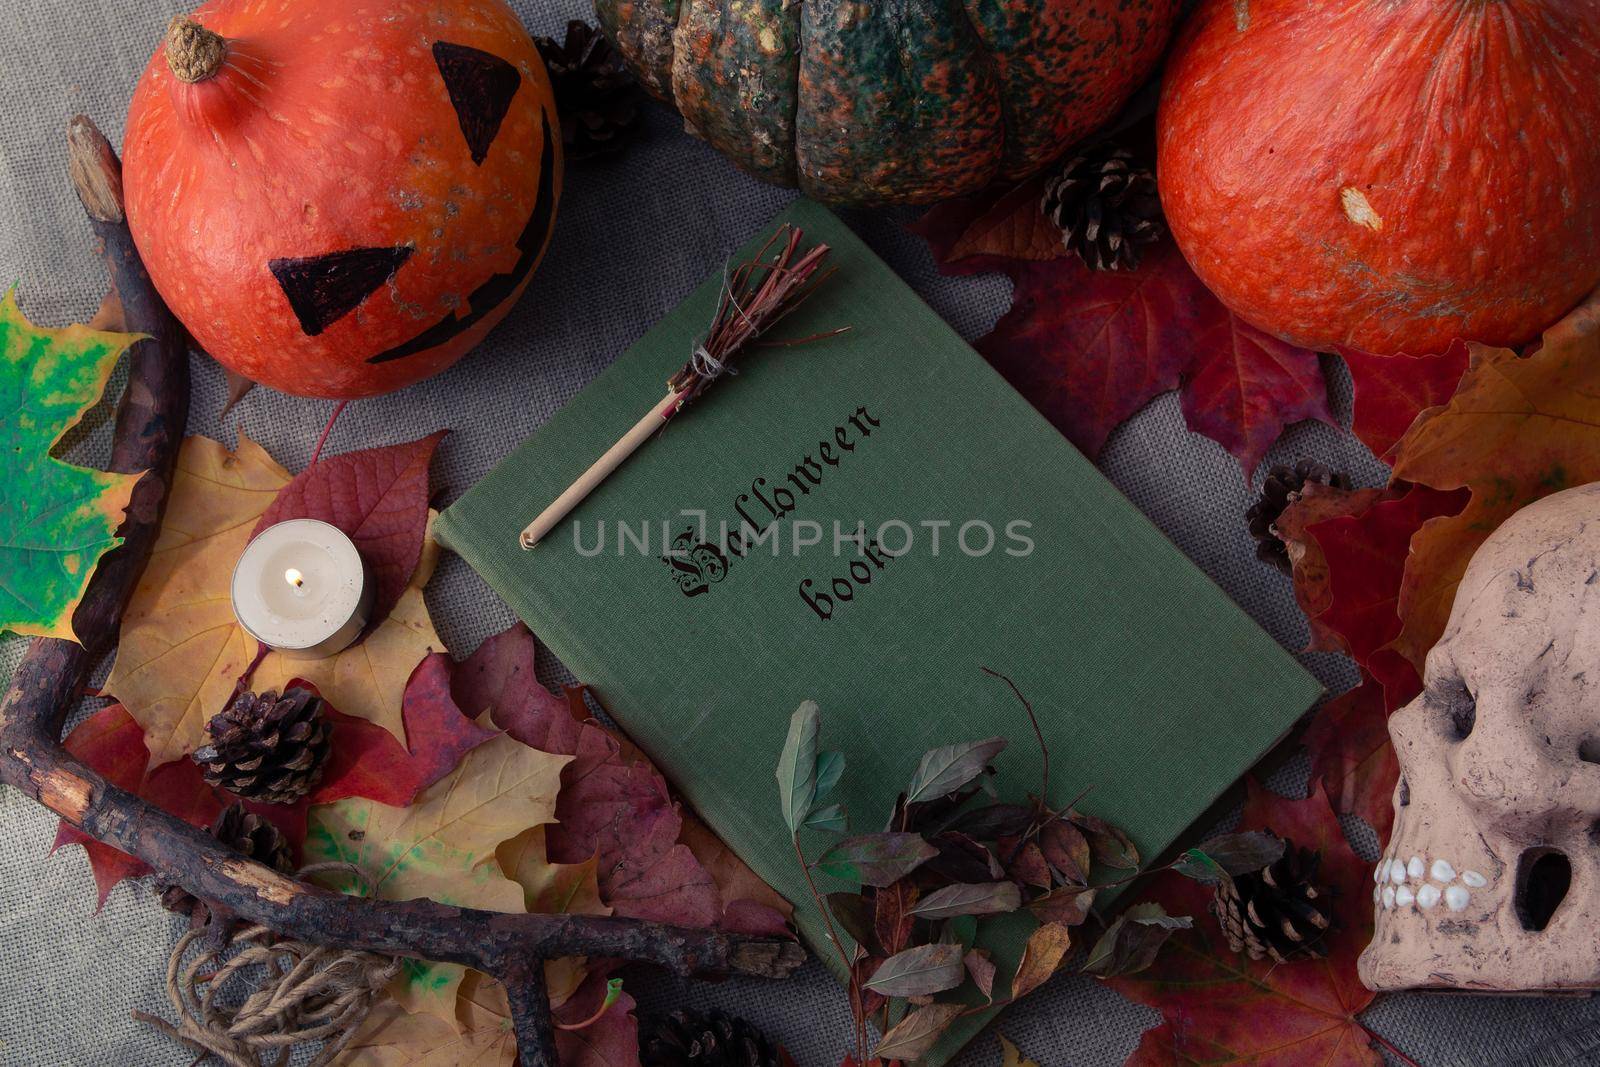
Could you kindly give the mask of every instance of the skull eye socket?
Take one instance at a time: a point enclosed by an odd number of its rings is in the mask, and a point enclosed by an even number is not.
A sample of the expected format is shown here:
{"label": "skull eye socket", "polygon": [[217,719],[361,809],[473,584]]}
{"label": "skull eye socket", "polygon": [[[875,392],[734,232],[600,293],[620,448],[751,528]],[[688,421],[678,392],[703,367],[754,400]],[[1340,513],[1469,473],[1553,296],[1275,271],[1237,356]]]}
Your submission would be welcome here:
{"label": "skull eye socket", "polygon": [[1514,906],[1519,921],[1524,930],[1535,932],[1543,931],[1566,896],[1571,884],[1571,868],[1569,858],[1557,848],[1537,847],[1525,850],[1519,859],[1515,884]]}
{"label": "skull eye socket", "polygon": [[1452,742],[1463,742],[1471,734],[1476,722],[1476,699],[1464,680],[1458,674],[1429,688],[1429,702],[1444,710],[1444,731]]}

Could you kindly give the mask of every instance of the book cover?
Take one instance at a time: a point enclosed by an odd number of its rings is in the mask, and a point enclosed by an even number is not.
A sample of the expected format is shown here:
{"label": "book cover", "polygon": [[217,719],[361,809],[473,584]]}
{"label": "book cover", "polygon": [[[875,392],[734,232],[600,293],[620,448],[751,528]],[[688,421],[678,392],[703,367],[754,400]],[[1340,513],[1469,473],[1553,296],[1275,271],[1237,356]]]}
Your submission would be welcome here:
{"label": "book cover", "polygon": [[[834,966],[781,817],[773,771],[792,711],[807,698],[822,705],[824,747],[848,756],[840,793],[859,831],[878,829],[926,748],[1000,733],[1013,742],[997,761],[999,794],[1019,799],[1040,788],[1041,758],[1022,708],[983,667],[1009,675],[1039,713],[1050,754],[1050,801],[1062,806],[1087,789],[1079,808],[1125,828],[1147,859],[1156,857],[1312,705],[1320,687],[832,214],[802,199],[779,216],[830,247],[838,273],[773,331],[781,339],[850,326],[849,333],[797,346],[758,348],[741,359],[736,380],[720,383],[638,451],[532,551],[519,547],[518,532],[665,394],[665,379],[685,362],[711,320],[722,268],[437,520],[436,536],[470,563],[607,708],[692,807],[752,868],[794,903],[802,936]],[[1015,966],[1027,925],[1002,925],[994,947],[1002,976]],[[941,1063],[984,1021],[972,1016],[929,1059]],[[813,857],[827,838],[805,839]]]}

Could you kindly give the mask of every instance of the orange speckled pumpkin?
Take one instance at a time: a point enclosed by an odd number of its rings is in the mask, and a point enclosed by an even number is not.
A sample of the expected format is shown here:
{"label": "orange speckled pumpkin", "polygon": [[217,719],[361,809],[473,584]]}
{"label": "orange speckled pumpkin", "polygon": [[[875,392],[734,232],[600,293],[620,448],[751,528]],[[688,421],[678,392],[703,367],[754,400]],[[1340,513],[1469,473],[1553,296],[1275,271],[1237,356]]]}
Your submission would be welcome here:
{"label": "orange speckled pumpkin", "polygon": [[1455,337],[1514,347],[1532,339],[1600,283],[1600,3],[1581,0],[1203,0],[1169,56],[1158,120],[1160,192],[1172,232],[1195,271],[1228,306],[1255,325],[1294,343],[1319,348],[1339,344],[1381,353],[1440,351]]}
{"label": "orange speckled pumpkin", "polygon": [[532,40],[503,0],[215,0],[173,25],[141,78],[130,106],[124,148],[124,183],[130,229],[155,285],[198,344],[227,367],[255,381],[295,395],[350,399],[395,390],[445,369],[485,336],[523,293],[547,243],[560,190],[560,139],[549,80]]}
{"label": "orange speckled pumpkin", "polygon": [[1178,0],[749,0],[596,0],[596,12],[609,37],[648,91],[679,109],[687,127],[758,178],[800,188],[819,200],[840,204],[925,203],[977,190],[995,179],[1017,179],[1035,172],[1113,116],[1156,66],[1177,15]]}

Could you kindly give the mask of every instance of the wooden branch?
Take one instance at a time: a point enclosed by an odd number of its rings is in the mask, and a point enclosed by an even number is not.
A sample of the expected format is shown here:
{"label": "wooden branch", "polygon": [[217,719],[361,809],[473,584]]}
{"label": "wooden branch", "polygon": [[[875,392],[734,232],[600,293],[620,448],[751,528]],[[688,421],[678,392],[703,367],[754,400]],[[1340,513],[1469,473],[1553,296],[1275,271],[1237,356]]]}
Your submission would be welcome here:
{"label": "wooden branch", "polygon": [[134,488],[122,531],[124,544],[104,557],[74,615],[74,629],[84,644],[48,638],[34,641],[19,665],[0,711],[0,724],[12,718],[12,704],[24,695],[44,708],[56,737],[86,671],[114,642],[123,611],[158,534],[178,449],[187,423],[189,396],[188,362],[183,330],[150,283],[123,217],[120,166],[108,142],[87,118],[78,116],[68,125],[69,168],[107,263],[113,294],[122,303],[126,330],[151,335],[130,348],[131,376],[116,413],[110,470],[122,473],[146,472]]}
{"label": "wooden branch", "polygon": [[126,543],[102,561],[73,619],[83,645],[45,638],[32,642],[0,704],[0,778],[91,835],[148,863],[160,878],[285,935],[316,943],[464,964],[494,975],[508,987],[524,1067],[555,1067],[555,1047],[541,961],[566,956],[610,957],[654,963],[686,976],[733,973],[782,978],[805,959],[798,943],[617,918],[501,913],[445,906],[429,900],[386,902],[343,896],[280,874],[227,848],[203,831],[110,784],[65,751],[60,742],[63,723],[88,669],[115,641],[123,612],[155,542],[187,416],[190,385],[184,332],[157,294],[139,258],[123,217],[120,165],[110,145],[89,120],[80,116],[68,126],[70,172],[103,250],[114,289],[125,308],[127,329],[151,335],[131,348],[130,381],[118,407],[110,470],[147,472],[137,485],[121,532]]}
{"label": "wooden branch", "polygon": [[548,997],[543,961],[535,959],[524,963],[515,979],[505,982],[513,1016],[514,1032],[519,1052],[525,1063],[531,1062],[558,1064],[558,1057],[552,1013]]}

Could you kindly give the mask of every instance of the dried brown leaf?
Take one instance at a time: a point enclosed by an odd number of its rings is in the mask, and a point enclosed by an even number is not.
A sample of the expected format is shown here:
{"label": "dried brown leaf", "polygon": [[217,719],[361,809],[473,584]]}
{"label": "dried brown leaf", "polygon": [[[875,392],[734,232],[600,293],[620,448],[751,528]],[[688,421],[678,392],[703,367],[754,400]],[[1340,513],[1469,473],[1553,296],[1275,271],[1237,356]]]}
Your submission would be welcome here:
{"label": "dried brown leaf", "polygon": [[1012,982],[1011,995],[1013,999],[1021,998],[1046,982],[1061,965],[1071,944],[1071,934],[1068,927],[1059,923],[1044,923],[1035,929],[1028,941]]}

